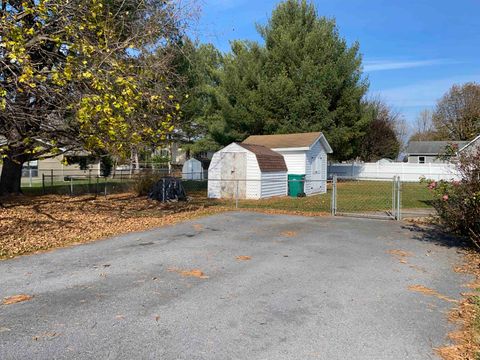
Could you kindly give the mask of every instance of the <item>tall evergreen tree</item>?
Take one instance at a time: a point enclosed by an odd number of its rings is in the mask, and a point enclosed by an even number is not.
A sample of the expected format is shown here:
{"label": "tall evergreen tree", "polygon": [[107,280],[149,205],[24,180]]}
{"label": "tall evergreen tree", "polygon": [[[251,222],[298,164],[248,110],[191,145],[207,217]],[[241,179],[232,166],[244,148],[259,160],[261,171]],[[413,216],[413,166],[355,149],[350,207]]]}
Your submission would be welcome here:
{"label": "tall evergreen tree", "polygon": [[315,131],[324,131],[334,150],[334,154],[337,159],[348,159],[358,154],[357,141],[365,132],[371,119],[363,113],[362,99],[368,88],[367,82],[362,78],[361,61],[358,44],[348,45],[339,33],[334,20],[319,17],[313,4],[309,4],[306,0],[287,0],[280,3],[265,26],[256,26],[264,41],[264,45],[251,42],[236,41],[232,43],[232,52],[226,56],[225,67],[218,93],[221,116],[224,122],[218,129],[216,138],[220,143],[225,144],[233,140],[241,140],[251,134],[264,134]]}
{"label": "tall evergreen tree", "polygon": [[177,130],[173,136],[175,141],[183,143],[183,147],[193,154],[208,150],[217,150],[220,145],[211,136],[212,130],[220,120],[219,107],[217,99],[217,89],[220,84],[220,77],[223,70],[223,56],[212,44],[197,44],[185,36],[180,43],[176,45],[177,56],[174,61],[176,71],[179,76],[176,86],[178,97],[184,97],[180,104],[181,114],[177,126]]}

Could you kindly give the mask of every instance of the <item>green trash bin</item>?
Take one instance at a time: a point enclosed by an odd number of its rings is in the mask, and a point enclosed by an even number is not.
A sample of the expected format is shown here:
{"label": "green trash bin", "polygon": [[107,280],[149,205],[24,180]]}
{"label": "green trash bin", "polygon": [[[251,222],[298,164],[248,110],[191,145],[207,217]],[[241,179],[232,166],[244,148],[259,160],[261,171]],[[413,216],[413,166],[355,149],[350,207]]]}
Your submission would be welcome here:
{"label": "green trash bin", "polygon": [[298,197],[299,195],[304,193],[304,183],[305,175],[288,174],[288,192],[289,196],[294,197]]}

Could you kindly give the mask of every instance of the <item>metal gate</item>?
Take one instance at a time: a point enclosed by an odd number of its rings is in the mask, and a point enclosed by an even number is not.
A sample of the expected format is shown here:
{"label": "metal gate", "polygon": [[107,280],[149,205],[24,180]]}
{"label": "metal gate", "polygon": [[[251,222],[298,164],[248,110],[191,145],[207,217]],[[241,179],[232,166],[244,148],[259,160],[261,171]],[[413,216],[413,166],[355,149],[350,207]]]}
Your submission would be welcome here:
{"label": "metal gate", "polygon": [[399,176],[395,176],[391,179],[361,179],[350,177],[340,177],[334,176],[332,184],[332,215],[339,216],[337,215],[375,218],[401,220],[401,182]]}

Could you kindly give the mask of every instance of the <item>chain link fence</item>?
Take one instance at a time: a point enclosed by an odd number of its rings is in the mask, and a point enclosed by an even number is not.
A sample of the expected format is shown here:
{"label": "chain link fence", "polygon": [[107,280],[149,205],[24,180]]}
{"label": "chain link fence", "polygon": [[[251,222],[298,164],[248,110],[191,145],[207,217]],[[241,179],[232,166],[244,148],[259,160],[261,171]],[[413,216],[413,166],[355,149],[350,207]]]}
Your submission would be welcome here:
{"label": "chain link fence", "polygon": [[391,179],[360,179],[336,176],[331,180],[273,178],[267,179],[206,179],[206,172],[182,174],[180,170],[172,172],[167,169],[144,169],[137,171],[126,169],[118,169],[108,176],[102,176],[93,171],[76,172],[58,171],[53,170],[44,172],[36,182],[25,182],[23,189],[25,193],[36,194],[59,194],[75,196],[87,194],[104,195],[126,192],[133,192],[143,195],[147,195],[154,183],[165,177],[174,177],[181,180],[189,201],[206,206],[219,206],[232,208],[269,210],[273,212],[290,212],[308,214],[352,215],[379,218],[400,219],[404,216],[425,216],[433,213],[432,205],[433,199],[425,184],[417,182],[403,182],[396,176]]}
{"label": "chain link fence", "polygon": [[63,195],[82,195],[86,194],[105,195],[116,193],[127,192],[133,190],[135,184],[143,178],[147,176],[159,178],[166,176],[178,176],[178,173],[171,172],[167,169],[151,169],[141,169],[134,171],[127,169],[118,169],[107,175],[98,170],[60,169],[44,169],[35,177],[26,177],[22,178],[22,191],[27,194],[40,195],[54,194]]}
{"label": "chain link fence", "polygon": [[333,180],[334,198],[332,213],[335,215],[351,215],[380,218],[386,218],[397,219],[401,217],[399,212],[401,203],[401,183],[398,177],[394,177],[390,180],[380,180],[372,178],[365,179],[361,179],[349,177],[340,177],[334,176]]}
{"label": "chain link fence", "polygon": [[434,211],[432,206],[433,200],[433,196],[422,182],[411,182],[401,181],[400,176],[395,176],[390,179],[341,177],[333,176],[333,191],[332,214],[337,215],[348,215],[377,218],[395,219],[400,220],[406,217],[422,217],[434,215]]}

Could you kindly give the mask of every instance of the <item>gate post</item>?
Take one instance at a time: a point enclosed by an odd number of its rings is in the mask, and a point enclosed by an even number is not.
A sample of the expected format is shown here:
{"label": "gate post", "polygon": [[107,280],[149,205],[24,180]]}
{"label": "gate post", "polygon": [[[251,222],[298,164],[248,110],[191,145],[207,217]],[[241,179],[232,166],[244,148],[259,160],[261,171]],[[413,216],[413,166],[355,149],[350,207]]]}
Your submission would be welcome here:
{"label": "gate post", "polygon": [[337,204],[337,174],[333,175],[332,189],[331,206],[331,214],[332,216],[336,216]]}
{"label": "gate post", "polygon": [[393,216],[396,220],[397,219],[396,202],[397,184],[397,176],[393,176],[392,187],[392,218]]}
{"label": "gate post", "polygon": [[401,183],[401,179],[399,175],[397,178],[397,220],[400,221],[401,221]]}

